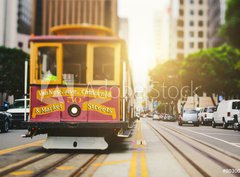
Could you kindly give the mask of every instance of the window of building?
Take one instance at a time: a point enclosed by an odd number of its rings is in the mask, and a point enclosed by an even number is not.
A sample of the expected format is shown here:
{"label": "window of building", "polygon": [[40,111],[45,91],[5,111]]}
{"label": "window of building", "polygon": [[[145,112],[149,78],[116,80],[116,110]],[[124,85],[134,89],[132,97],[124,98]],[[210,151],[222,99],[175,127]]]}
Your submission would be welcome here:
{"label": "window of building", "polygon": [[79,45],[71,44],[67,44],[62,47],[64,47],[63,66],[63,78],[64,82],[68,84],[79,83],[86,83],[86,45]]}
{"label": "window of building", "polygon": [[95,48],[94,49],[93,74],[93,80],[114,80],[114,48],[106,47],[97,47]]}
{"label": "window of building", "polygon": [[190,4],[194,4],[194,0],[190,0]]}
{"label": "window of building", "polygon": [[203,21],[201,20],[198,22],[198,26],[201,27],[203,26]]}
{"label": "window of building", "polygon": [[194,43],[193,42],[189,42],[191,43],[189,44],[190,48],[194,48]]}
{"label": "window of building", "polygon": [[203,37],[203,32],[201,31],[198,32],[198,37]]}
{"label": "window of building", "polygon": [[178,49],[183,49],[184,47],[184,43],[180,41],[178,41],[177,45]]}
{"label": "window of building", "polygon": [[203,10],[199,10],[199,15],[202,16],[203,14]]}
{"label": "window of building", "polygon": [[180,16],[183,16],[184,14],[184,13],[183,9],[180,9],[179,12]]}
{"label": "window of building", "polygon": [[203,4],[203,1],[201,0],[199,0],[199,4]]}
{"label": "window of building", "polygon": [[192,21],[190,21],[189,24],[190,26],[194,26],[194,22]]}
{"label": "window of building", "polygon": [[190,10],[190,15],[194,15],[194,10]]}
{"label": "window of building", "polygon": [[184,36],[184,32],[182,31],[177,31],[177,36],[179,37],[183,37]]}
{"label": "window of building", "polygon": [[23,48],[23,42],[18,42],[18,46],[19,48]]}
{"label": "window of building", "polygon": [[189,32],[190,37],[194,37],[194,32],[192,31]]}
{"label": "window of building", "polygon": [[201,49],[203,49],[203,42],[199,42],[198,44],[198,48]]}
{"label": "window of building", "polygon": [[180,0],[180,4],[183,5],[184,4],[184,0]]}
{"label": "window of building", "polygon": [[184,25],[184,21],[182,20],[178,20],[177,24],[178,24],[179,27],[183,27]]}

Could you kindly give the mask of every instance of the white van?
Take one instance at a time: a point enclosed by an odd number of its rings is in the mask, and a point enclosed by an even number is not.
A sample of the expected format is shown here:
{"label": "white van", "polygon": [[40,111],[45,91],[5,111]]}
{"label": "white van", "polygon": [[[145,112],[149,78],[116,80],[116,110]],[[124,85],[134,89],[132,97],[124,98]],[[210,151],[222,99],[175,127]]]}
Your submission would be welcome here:
{"label": "white van", "polygon": [[234,117],[236,117],[236,115],[239,119],[240,115],[240,100],[224,100],[220,102],[217,108],[216,112],[214,112],[214,117],[212,121],[212,127],[215,128],[217,124],[218,125],[222,125],[224,129],[225,127],[226,129],[229,125],[233,125],[234,123]]}
{"label": "white van", "polygon": [[[9,110],[8,108],[7,113],[10,113],[12,116],[12,125],[13,127],[17,127],[18,128],[23,126],[24,118],[25,109],[24,108],[24,99],[16,99],[12,105],[10,105]],[[28,121],[29,113],[29,99],[25,100],[27,101],[27,105],[26,110],[27,121]]]}

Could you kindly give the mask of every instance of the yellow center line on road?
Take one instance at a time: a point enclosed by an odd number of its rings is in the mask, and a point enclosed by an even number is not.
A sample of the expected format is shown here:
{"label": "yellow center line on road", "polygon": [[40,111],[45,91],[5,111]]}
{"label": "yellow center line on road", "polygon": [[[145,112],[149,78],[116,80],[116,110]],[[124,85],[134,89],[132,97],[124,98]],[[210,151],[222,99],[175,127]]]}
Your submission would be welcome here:
{"label": "yellow center line on road", "polygon": [[[140,163],[141,173],[141,177],[148,177],[148,172],[146,160],[146,156],[143,147],[144,149],[144,145],[142,144],[143,140],[141,125],[142,124],[138,121],[137,120],[136,133],[136,143],[134,144],[134,148],[137,148],[137,150],[134,150],[131,162],[129,174],[129,177],[137,177],[137,168],[138,168],[137,164],[139,153],[140,151]],[[140,142],[140,144],[137,143]]]}
{"label": "yellow center line on road", "polygon": [[24,149],[30,147],[37,146],[41,146],[42,144],[45,140],[39,140],[41,141],[37,141],[32,143],[21,145],[14,147],[2,150],[0,150],[0,155],[3,155],[8,153],[15,152],[15,151]]}
{"label": "yellow center line on road", "polygon": [[137,177],[137,162],[138,152],[137,151],[133,151],[133,154],[130,167],[129,176],[130,177]]}

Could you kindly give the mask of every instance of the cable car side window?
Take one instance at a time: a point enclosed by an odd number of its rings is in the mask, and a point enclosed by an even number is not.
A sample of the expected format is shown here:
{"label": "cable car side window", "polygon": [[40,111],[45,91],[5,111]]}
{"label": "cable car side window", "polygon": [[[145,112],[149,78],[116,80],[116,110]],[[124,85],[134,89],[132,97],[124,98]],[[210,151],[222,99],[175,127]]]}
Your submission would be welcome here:
{"label": "cable car side window", "polygon": [[95,47],[94,50],[93,67],[93,80],[114,80],[114,69],[115,71],[114,64],[114,48],[106,47]]}
{"label": "cable car side window", "polygon": [[39,47],[38,50],[37,61],[38,65],[37,72],[37,80],[48,81],[56,81],[57,79],[57,69],[56,65],[57,57],[57,47]]}

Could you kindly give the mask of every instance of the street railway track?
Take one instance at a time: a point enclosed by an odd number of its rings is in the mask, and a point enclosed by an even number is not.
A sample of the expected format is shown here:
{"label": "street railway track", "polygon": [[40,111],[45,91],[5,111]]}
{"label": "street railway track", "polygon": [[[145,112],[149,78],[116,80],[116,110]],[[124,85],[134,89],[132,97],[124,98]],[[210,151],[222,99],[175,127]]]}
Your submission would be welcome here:
{"label": "street railway track", "polygon": [[[76,162],[75,165],[69,172],[66,176],[75,177],[80,176],[85,173],[85,172],[101,155],[97,153],[95,154],[88,154],[85,158],[86,155],[75,153],[63,154],[62,157],[57,159],[58,160],[54,160],[53,159],[51,163],[49,159],[52,158],[55,154],[55,156],[59,156],[60,155],[53,152],[49,153],[44,153],[40,154],[28,159],[21,161],[18,163],[9,166],[4,168],[0,172],[0,176],[11,176],[22,173],[23,176],[35,177],[39,177],[51,175],[52,172],[63,165],[68,163],[75,158],[76,158],[75,162],[76,161],[82,156],[82,160],[79,164],[79,166]],[[43,167],[39,169],[35,168],[42,163],[43,160],[45,162],[44,167]],[[37,169],[36,171],[31,171],[33,168]],[[32,172],[33,173],[28,173],[24,174],[24,172]],[[91,172],[90,174],[86,174],[89,176],[92,176]],[[62,175],[65,176],[64,174]]]}
{"label": "street railway track", "polygon": [[[169,149],[172,153],[178,160],[183,167],[185,166],[185,170],[188,171],[190,176],[202,176],[206,177],[215,176],[240,176],[236,173],[231,174],[223,173],[222,170],[225,169],[239,169],[240,165],[240,161],[239,158],[225,152],[206,143],[204,143],[196,139],[174,129],[169,127],[158,124],[153,125],[155,124],[147,122],[149,126],[153,129],[154,132],[160,139]],[[212,168],[206,168],[206,164],[212,165]],[[217,170],[221,169],[221,172],[217,171],[214,171],[214,169]],[[193,167],[186,169],[186,166]],[[204,164],[201,160],[205,162]],[[198,175],[195,174],[198,173]]]}

